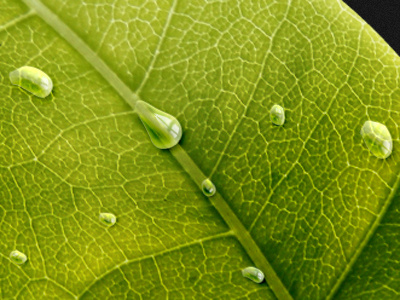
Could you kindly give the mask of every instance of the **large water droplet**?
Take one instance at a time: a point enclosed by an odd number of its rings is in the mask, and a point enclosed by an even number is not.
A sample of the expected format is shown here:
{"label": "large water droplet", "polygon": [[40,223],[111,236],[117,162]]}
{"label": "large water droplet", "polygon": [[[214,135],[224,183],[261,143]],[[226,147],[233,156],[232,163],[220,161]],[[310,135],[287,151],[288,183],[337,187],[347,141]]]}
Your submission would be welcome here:
{"label": "large water droplet", "polygon": [[386,126],[380,123],[371,121],[366,121],[363,126],[361,130],[361,134],[367,146],[373,155],[379,158],[384,159],[388,157],[392,152],[393,145],[392,138],[389,131]]}
{"label": "large water droplet", "polygon": [[202,188],[203,194],[207,196],[208,197],[210,197],[214,195],[216,191],[216,188],[212,181],[209,179],[205,179],[202,183]]}
{"label": "large water droplet", "polygon": [[40,70],[36,68],[28,66],[24,66],[20,68],[13,71],[9,73],[9,77],[12,84],[17,85],[30,92],[36,96],[41,98],[45,98],[51,93],[53,86],[52,80],[47,74]]}
{"label": "large water droplet", "polygon": [[110,213],[100,213],[99,217],[100,221],[108,226],[113,226],[116,222],[116,216],[114,214]]}
{"label": "large water droplet", "polygon": [[285,120],[285,113],[284,108],[279,105],[275,104],[276,105],[273,105],[270,112],[270,116],[272,123],[279,126],[284,124]]}
{"label": "large water droplet", "polygon": [[154,107],[147,103],[139,100],[136,104],[136,110],[139,116],[149,135],[152,142],[157,148],[164,149],[172,148],[174,146],[179,142],[182,136],[182,128],[178,120],[174,117]]}
{"label": "large water droplet", "polygon": [[247,278],[257,283],[261,283],[264,279],[264,275],[262,271],[254,267],[248,267],[242,270],[242,275],[246,278]]}
{"label": "large water droplet", "polygon": [[19,265],[24,264],[27,260],[27,256],[23,253],[17,250],[15,250],[10,253],[10,260]]}

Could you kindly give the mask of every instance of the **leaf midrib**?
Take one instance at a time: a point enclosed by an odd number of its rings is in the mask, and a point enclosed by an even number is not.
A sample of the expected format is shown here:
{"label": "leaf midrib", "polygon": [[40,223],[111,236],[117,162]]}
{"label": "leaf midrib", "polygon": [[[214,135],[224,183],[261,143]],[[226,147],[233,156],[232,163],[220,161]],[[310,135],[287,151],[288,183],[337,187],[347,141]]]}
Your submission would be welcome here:
{"label": "leaf midrib", "polygon": [[[39,1],[31,0],[23,0],[26,5],[32,9],[49,25],[74,48],[89,62],[130,106],[135,110],[135,103],[140,99],[138,95],[131,90],[81,38],[52,12],[49,8]],[[217,193],[211,200],[214,206],[231,229],[253,261],[257,266],[264,270],[269,287],[270,287],[279,300],[292,299],[290,294],[251,236],[235,214],[221,195]],[[201,183],[206,177],[201,171],[199,167],[194,163],[184,149],[178,145],[171,149],[171,153],[200,188]],[[167,20],[166,25],[170,23],[171,13],[177,1],[174,1]],[[162,36],[166,34],[167,28],[164,28]],[[155,59],[153,59],[150,65],[154,64]],[[157,49],[162,46],[159,42]],[[190,169],[186,168],[190,164]]]}
{"label": "leaf midrib", "polygon": [[[256,265],[258,267],[264,272],[266,280],[269,286],[279,300],[292,299],[291,295],[283,284],[273,268],[247,230],[225,200],[217,191],[216,194],[209,198],[210,201],[233,232],[243,247]],[[182,167],[190,176],[200,189],[203,181],[207,178],[182,147],[179,144],[169,150],[171,153]]]}
{"label": "leaf midrib", "polygon": [[134,110],[136,101],[140,98],[119,78],[115,72],[111,70],[99,56],[71,29],[63,22],[46,6],[39,1],[31,0],[22,0],[27,6],[33,10],[49,25],[75,49],[90,63],[92,67],[98,71],[102,76],[116,91]]}
{"label": "leaf midrib", "polygon": [[[54,13],[46,6],[38,0],[21,0],[32,10],[27,14],[22,16],[24,20],[34,14],[34,11],[49,25],[87,60],[98,72],[133,109],[135,109],[135,102],[141,99],[137,94],[132,91],[106,63],[68,26]],[[261,267],[263,267],[271,272],[266,277],[267,281],[270,287],[274,292],[278,299],[292,299],[287,289],[282,283],[280,279],[245,227],[243,225],[224,198],[218,192],[214,197],[210,199],[216,209],[231,228],[227,234],[234,233],[253,261]],[[354,253],[350,261],[335,284],[327,298],[330,299],[334,297],[360,255],[379,226],[384,215],[392,202],[397,190],[400,188],[400,177],[396,179],[392,190],[379,214]],[[191,159],[182,147],[178,145],[171,149],[171,153],[200,188],[201,183],[200,178],[207,178],[200,169]],[[174,10],[178,0],[174,0],[167,17],[167,20],[159,41],[156,47],[156,52],[151,61],[145,76],[139,86],[139,92],[146,82],[156,58],[169,25]],[[142,257],[135,259],[135,260],[144,259]],[[154,257],[157,253],[149,256]],[[216,236],[212,236],[208,238],[213,238]],[[92,286],[96,281],[89,286]]]}

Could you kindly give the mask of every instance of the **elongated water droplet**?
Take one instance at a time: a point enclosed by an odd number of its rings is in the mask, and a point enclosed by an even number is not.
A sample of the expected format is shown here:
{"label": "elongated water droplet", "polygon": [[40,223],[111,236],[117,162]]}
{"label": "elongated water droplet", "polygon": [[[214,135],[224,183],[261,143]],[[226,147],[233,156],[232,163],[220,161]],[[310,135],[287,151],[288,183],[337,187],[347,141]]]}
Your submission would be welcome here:
{"label": "elongated water droplet", "polygon": [[45,98],[51,93],[53,86],[52,80],[47,74],[40,70],[36,68],[28,66],[24,66],[9,73],[9,77],[12,84],[17,85],[30,92],[36,96],[41,98]]}
{"label": "elongated water droplet", "polygon": [[248,267],[242,270],[242,275],[246,278],[247,278],[257,283],[261,283],[264,279],[264,275],[262,271],[254,267]]}
{"label": "elongated water droplet", "polygon": [[285,120],[285,112],[283,107],[279,105],[275,104],[276,105],[273,105],[270,112],[270,116],[272,123],[279,126],[284,124]]}
{"label": "elongated water droplet", "polygon": [[392,152],[393,145],[392,138],[389,131],[386,126],[380,123],[371,121],[366,121],[363,126],[361,130],[361,134],[367,146],[373,155],[379,158],[384,159],[388,157]]}
{"label": "elongated water droplet", "polygon": [[174,117],[142,101],[138,101],[136,104],[136,110],[139,116],[149,135],[152,142],[157,148],[164,149],[172,148],[174,146],[179,142],[182,136],[182,128],[178,120]]}
{"label": "elongated water droplet", "polygon": [[202,183],[202,188],[203,194],[207,196],[208,197],[210,197],[214,195],[216,191],[216,188],[212,181],[209,179],[205,179]]}
{"label": "elongated water droplet", "polygon": [[100,213],[99,217],[100,221],[107,225],[108,226],[113,226],[116,222],[116,216],[114,214],[110,213]]}
{"label": "elongated water droplet", "polygon": [[27,260],[27,256],[23,253],[17,250],[15,250],[10,253],[10,260],[19,265],[24,264]]}

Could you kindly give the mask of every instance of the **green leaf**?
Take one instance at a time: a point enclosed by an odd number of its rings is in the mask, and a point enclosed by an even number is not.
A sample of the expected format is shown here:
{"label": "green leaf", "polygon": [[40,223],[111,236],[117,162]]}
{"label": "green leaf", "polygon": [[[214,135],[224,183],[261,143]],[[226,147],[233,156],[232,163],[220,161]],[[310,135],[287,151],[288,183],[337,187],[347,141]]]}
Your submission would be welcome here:
{"label": "green leaf", "polygon": [[[258,0],[252,1],[218,0],[111,1],[103,0],[0,0],[0,92],[2,99],[0,125],[0,299],[92,299],[105,298],[128,299],[324,299],[394,299],[400,295],[399,212],[399,169],[400,59],[378,35],[346,6],[338,0]],[[176,117],[184,128],[181,143],[169,151],[154,148],[133,107],[140,99]],[[43,100],[10,83],[8,72],[25,65],[37,67],[50,76],[54,84],[53,93]],[[359,133],[367,119],[387,125],[393,139],[393,154],[384,160],[372,156]],[[257,284],[243,277],[240,270],[254,265],[265,273],[266,282]],[[284,107],[286,120],[284,126],[274,126],[270,120],[270,109],[275,103]],[[217,195],[208,198],[202,194],[201,183],[207,176],[217,186]],[[113,213],[118,219],[111,228],[98,221],[101,212]],[[28,260],[22,265],[14,264],[8,256],[15,249],[27,255]]]}

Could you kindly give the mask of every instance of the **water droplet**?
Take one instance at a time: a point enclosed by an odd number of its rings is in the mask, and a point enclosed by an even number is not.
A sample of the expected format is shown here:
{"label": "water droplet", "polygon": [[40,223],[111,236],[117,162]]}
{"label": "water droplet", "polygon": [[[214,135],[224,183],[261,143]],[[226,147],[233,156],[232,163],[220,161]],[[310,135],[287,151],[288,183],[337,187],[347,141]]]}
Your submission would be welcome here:
{"label": "water droplet", "polygon": [[284,124],[285,120],[285,112],[283,107],[279,105],[275,104],[276,105],[273,105],[270,112],[270,116],[272,123],[279,126]]}
{"label": "water droplet", "polygon": [[264,279],[264,275],[262,271],[254,267],[248,267],[244,269],[243,268],[242,273],[243,277],[247,278],[257,283],[261,283]]}
{"label": "water droplet", "polygon": [[393,145],[391,136],[389,131],[386,126],[380,123],[371,121],[366,121],[363,126],[361,130],[361,134],[367,146],[373,155],[379,158],[384,159],[388,157],[392,152]]}
{"label": "water droplet", "polygon": [[17,250],[15,250],[10,253],[10,260],[19,265],[24,264],[27,260],[27,256],[23,253]]}
{"label": "water droplet", "polygon": [[178,120],[174,117],[142,101],[138,101],[136,104],[136,110],[139,116],[149,135],[152,142],[157,148],[164,149],[172,148],[174,146],[179,142],[182,136],[182,128]]}
{"label": "water droplet", "polygon": [[202,188],[203,194],[207,196],[208,197],[210,197],[214,195],[216,191],[216,188],[212,181],[209,179],[205,179],[202,183]]}
{"label": "water droplet", "polygon": [[45,98],[51,93],[53,86],[52,80],[47,74],[40,70],[36,68],[28,66],[24,66],[20,68],[13,71],[9,73],[9,77],[12,84],[17,85],[30,92],[36,96],[41,98]]}
{"label": "water droplet", "polygon": [[113,226],[116,222],[116,216],[114,214],[110,213],[100,213],[99,217],[100,221],[107,225],[108,226]]}

